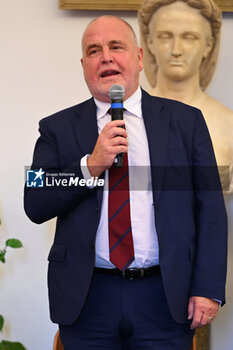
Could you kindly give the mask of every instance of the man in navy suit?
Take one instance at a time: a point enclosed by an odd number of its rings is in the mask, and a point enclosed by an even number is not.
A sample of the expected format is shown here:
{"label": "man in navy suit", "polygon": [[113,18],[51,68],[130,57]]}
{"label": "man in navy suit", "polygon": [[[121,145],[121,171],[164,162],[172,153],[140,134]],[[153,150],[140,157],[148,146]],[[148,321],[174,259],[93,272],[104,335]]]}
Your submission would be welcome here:
{"label": "man in navy suit", "polygon": [[[25,210],[31,220],[39,224],[57,216],[55,240],[49,255],[49,270],[48,277],[51,320],[59,325],[61,337],[65,350],[117,349],[190,350],[194,329],[209,323],[216,317],[219,305],[225,303],[225,291],[227,236],[227,220],[218,172],[209,133],[200,111],[178,102],[150,96],[139,87],[139,74],[143,67],[143,54],[132,29],[125,21],[113,16],[102,16],[91,22],[84,32],[82,43],[83,54],[82,63],[85,79],[93,97],[87,101],[43,119],[40,123],[40,135],[35,148],[32,169],[41,169],[46,172],[68,174],[74,172],[76,176],[86,181],[92,177],[105,179],[105,188],[98,186],[74,186],[70,188],[25,188]],[[108,179],[114,160],[119,153],[127,154],[129,169],[130,199],[130,215],[134,255],[130,265],[119,270],[111,261],[109,249],[108,196]],[[124,107],[124,120],[111,121],[108,89],[115,84],[120,84],[125,88]]]}

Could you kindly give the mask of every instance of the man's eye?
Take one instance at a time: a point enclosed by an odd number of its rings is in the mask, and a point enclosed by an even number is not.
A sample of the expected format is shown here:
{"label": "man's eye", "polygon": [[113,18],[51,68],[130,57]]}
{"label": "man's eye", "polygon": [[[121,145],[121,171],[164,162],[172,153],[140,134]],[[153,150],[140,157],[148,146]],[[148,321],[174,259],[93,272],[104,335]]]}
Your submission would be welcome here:
{"label": "man's eye", "polygon": [[96,48],[97,49],[92,49],[88,51],[88,56],[92,56],[97,54],[100,50]]}
{"label": "man's eye", "polygon": [[122,48],[119,46],[114,46],[113,45],[112,50],[118,50]]}

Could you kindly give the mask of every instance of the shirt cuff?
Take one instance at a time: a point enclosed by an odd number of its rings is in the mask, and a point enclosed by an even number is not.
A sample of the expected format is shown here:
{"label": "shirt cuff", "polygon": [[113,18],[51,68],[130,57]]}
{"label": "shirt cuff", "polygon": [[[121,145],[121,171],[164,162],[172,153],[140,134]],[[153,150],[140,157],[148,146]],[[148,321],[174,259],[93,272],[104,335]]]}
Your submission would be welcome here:
{"label": "shirt cuff", "polygon": [[[87,184],[85,185],[90,189],[92,189],[96,187],[98,185],[88,185],[87,180],[89,180],[93,179],[93,178],[90,173],[88,168],[87,161],[87,160],[90,156],[90,154],[85,155],[82,159],[81,157],[80,165],[82,173],[83,176]],[[94,181],[93,182],[94,184]]]}

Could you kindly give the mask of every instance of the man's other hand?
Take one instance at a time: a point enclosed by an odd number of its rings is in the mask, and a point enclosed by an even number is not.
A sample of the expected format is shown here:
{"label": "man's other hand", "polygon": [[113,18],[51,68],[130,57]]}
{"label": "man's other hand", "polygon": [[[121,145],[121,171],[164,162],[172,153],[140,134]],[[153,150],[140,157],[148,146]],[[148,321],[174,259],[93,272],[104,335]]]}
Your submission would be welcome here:
{"label": "man's other hand", "polygon": [[192,329],[202,327],[212,322],[215,318],[217,314],[219,307],[219,302],[216,301],[208,298],[194,296],[189,299],[188,312],[188,320],[192,319],[192,323],[190,327]]}

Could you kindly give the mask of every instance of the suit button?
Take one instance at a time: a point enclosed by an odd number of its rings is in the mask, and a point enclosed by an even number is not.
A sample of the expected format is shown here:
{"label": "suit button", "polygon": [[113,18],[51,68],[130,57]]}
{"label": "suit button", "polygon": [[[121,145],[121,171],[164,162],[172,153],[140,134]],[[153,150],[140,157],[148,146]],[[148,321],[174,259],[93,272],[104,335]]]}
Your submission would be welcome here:
{"label": "suit button", "polygon": [[95,245],[92,243],[90,243],[89,246],[90,249],[93,250],[95,249]]}
{"label": "suit button", "polygon": [[99,210],[98,206],[96,206],[96,207],[96,211],[98,214]]}

